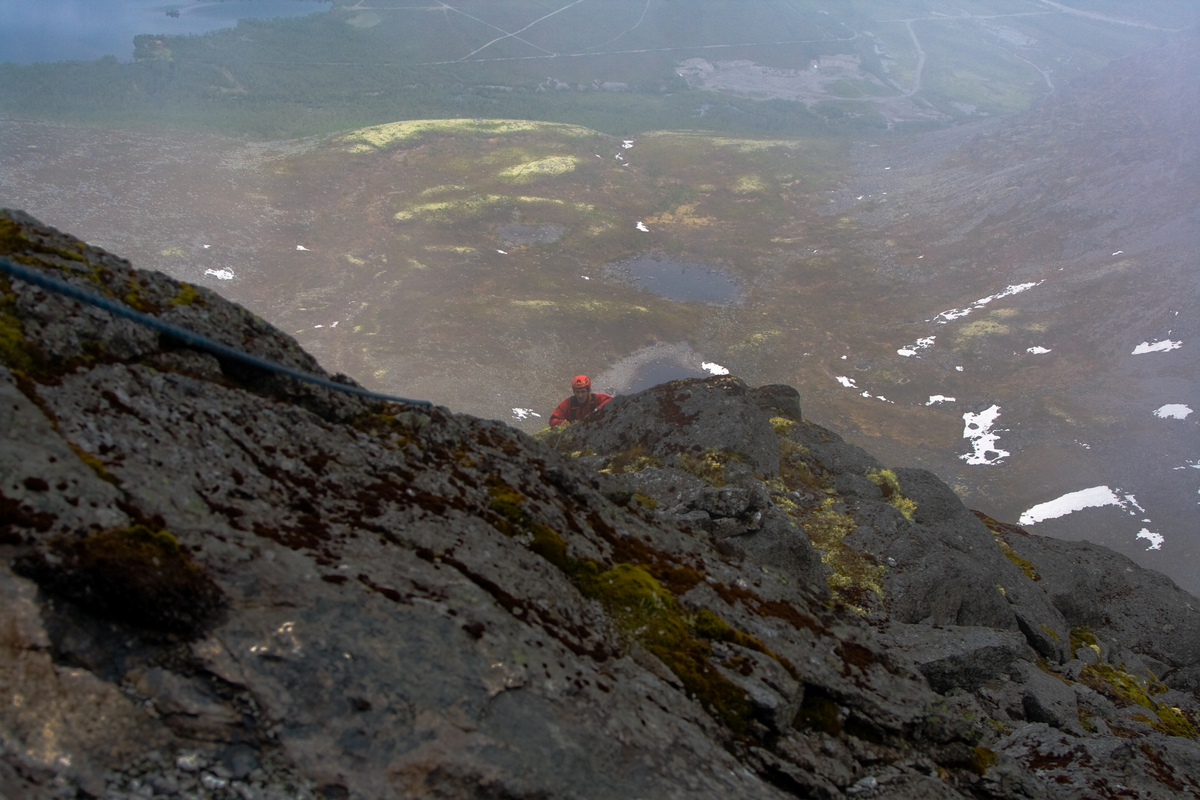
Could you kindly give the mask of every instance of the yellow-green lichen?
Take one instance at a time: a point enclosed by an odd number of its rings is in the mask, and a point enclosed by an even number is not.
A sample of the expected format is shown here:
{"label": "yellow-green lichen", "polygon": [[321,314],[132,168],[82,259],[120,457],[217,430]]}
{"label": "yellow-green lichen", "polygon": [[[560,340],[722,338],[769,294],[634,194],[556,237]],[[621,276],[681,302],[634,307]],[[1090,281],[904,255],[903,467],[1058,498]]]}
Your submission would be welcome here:
{"label": "yellow-green lichen", "polygon": [[774,417],[769,420],[776,434],[782,436],[788,433],[797,423],[793,420],[782,417]]}
{"label": "yellow-green lichen", "polygon": [[33,359],[29,351],[20,318],[15,313],[15,296],[7,279],[0,279],[0,362],[11,370],[27,373],[33,368]]}
{"label": "yellow-green lichen", "polygon": [[997,544],[1008,559],[1015,565],[1032,581],[1040,581],[1041,577],[1034,564],[1030,561],[1016,554],[1012,547],[1005,541],[997,536],[995,540]]}
{"label": "yellow-green lichen", "polygon": [[662,460],[648,451],[642,443],[638,443],[632,449],[616,454],[607,460],[601,472],[617,474],[626,474],[635,473],[651,467],[658,467],[662,465]]}
{"label": "yellow-green lichen", "polygon": [[866,477],[878,486],[887,502],[901,512],[909,521],[913,521],[917,506],[916,502],[905,496],[901,491],[897,477],[892,470],[876,469],[868,472]]}
{"label": "yellow-green lichen", "polygon": [[536,553],[561,570],[570,573],[573,567],[568,555],[567,545],[560,535],[548,526],[533,519],[522,507],[524,496],[518,491],[493,475],[487,481],[488,492],[491,498],[490,509],[501,518],[494,526],[509,537],[522,532],[530,537],[529,549]]}
{"label": "yellow-green lichen", "polygon": [[68,441],[67,444],[81,461],[87,466],[102,480],[114,485],[119,485],[118,481],[112,474],[108,472],[103,463],[95,456],[73,443]]}
{"label": "yellow-green lichen", "polygon": [[203,298],[194,286],[188,283],[181,283],[180,288],[176,295],[169,301],[169,305],[174,306],[189,306],[198,303],[203,304]]}
{"label": "yellow-green lichen", "polygon": [[981,776],[985,774],[988,769],[996,764],[998,760],[997,754],[991,749],[981,746],[976,746],[973,749],[969,765],[969,769],[977,775]]}
{"label": "yellow-green lichen", "polygon": [[[1164,734],[1195,739],[1199,733],[1190,720],[1179,709],[1154,700],[1152,696],[1165,693],[1169,690],[1152,675],[1145,677],[1133,674],[1098,660],[1097,664],[1084,665],[1079,681],[1102,693],[1122,706],[1139,705],[1152,713],[1153,717],[1142,714],[1134,716]],[[1094,634],[1084,625],[1070,631],[1071,648],[1094,647],[1099,654],[1099,643]]]}
{"label": "yellow-green lichen", "polygon": [[648,508],[653,509],[657,508],[658,504],[657,500],[640,492],[634,492],[633,499],[642,505]]}
{"label": "yellow-green lichen", "polygon": [[883,598],[882,579],[886,572],[885,568],[877,563],[870,553],[856,550],[845,543],[844,539],[855,530],[856,524],[851,515],[838,508],[838,499],[829,496],[816,508],[805,509],[798,519],[814,547],[820,552],[822,561],[830,570],[829,585],[835,596],[853,610],[863,613]]}
{"label": "yellow-green lichen", "polygon": [[443,134],[485,134],[494,136],[532,131],[546,132],[573,138],[594,136],[597,132],[580,126],[555,123],[515,120],[442,119],[438,120],[419,120],[395,122],[356,130],[341,137],[350,152],[369,152],[428,133]]}
{"label": "yellow-green lichen", "polygon": [[731,186],[732,191],[739,194],[749,194],[763,192],[770,188],[760,175],[752,174],[741,176],[734,181]]}
{"label": "yellow-green lichen", "polygon": [[727,466],[730,461],[742,461],[742,457],[736,453],[714,449],[711,449],[697,455],[685,452],[679,453],[675,456],[675,466],[694,475],[714,487],[722,487],[728,482]]}
{"label": "yellow-green lichen", "polygon": [[[689,626],[674,597],[643,568],[628,564],[618,564],[606,571],[593,562],[588,562],[576,575],[576,582],[583,594],[600,602],[610,616],[620,636],[628,642],[636,642],[657,658],[675,674],[688,693],[707,706],[736,733],[745,733],[753,710],[743,690],[725,677],[709,662],[712,647]],[[702,629],[711,632],[729,628],[711,621],[717,615],[709,613]]]}

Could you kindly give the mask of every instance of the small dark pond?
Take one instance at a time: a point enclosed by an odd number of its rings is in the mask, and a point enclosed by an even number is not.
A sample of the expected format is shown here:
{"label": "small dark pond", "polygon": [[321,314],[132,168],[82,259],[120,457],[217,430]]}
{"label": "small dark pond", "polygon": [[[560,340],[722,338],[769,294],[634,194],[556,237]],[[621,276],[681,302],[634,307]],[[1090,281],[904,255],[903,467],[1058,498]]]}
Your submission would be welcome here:
{"label": "small dark pond", "polygon": [[633,258],[607,265],[606,272],[617,280],[638,286],[668,299],[683,302],[699,302],[713,304],[740,304],[744,299],[739,286],[725,271],[704,264],[677,260],[660,254],[643,254]]}
{"label": "small dark pond", "polygon": [[634,374],[633,381],[625,394],[633,394],[669,381],[687,378],[698,378],[709,377],[709,373],[687,367],[674,360],[655,361],[642,365]]}

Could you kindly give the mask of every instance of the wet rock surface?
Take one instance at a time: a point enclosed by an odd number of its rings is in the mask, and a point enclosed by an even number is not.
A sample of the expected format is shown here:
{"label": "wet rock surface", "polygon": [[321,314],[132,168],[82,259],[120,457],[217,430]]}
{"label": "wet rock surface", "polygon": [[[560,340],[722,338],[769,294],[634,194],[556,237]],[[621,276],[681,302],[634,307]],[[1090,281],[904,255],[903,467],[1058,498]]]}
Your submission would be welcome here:
{"label": "wet rock surface", "polygon": [[[329,798],[882,797],[1194,797],[1199,785],[1196,598],[1096,545],[1051,542],[969,512],[933,474],[884,466],[800,414],[799,397],[785,386],[754,389],[733,377],[677,381],[626,398],[545,443],[502,425],[435,408],[380,403],[229,364],[99,310],[10,278],[0,278],[0,504],[0,686],[0,793],[7,797]],[[0,255],[274,361],[323,374],[291,338],[216,295],[145,271],[8,211],[0,219]]]}

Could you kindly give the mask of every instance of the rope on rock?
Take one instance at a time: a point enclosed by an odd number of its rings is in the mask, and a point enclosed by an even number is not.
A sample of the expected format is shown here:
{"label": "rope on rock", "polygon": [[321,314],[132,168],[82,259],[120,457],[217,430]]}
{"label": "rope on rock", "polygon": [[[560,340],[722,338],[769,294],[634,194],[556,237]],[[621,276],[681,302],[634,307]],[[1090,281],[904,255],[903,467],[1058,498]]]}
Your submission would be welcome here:
{"label": "rope on rock", "polygon": [[165,322],[154,316],[136,311],[123,304],[101,297],[35,271],[18,265],[6,258],[0,257],[0,270],[22,281],[97,307],[115,315],[126,318],[170,336],[193,348],[207,352],[217,357],[231,359],[262,369],[289,376],[298,380],[335,390],[381,400],[421,406],[432,407],[432,402],[387,395],[370,391],[359,387],[341,383],[285,366],[241,351],[189,330]]}

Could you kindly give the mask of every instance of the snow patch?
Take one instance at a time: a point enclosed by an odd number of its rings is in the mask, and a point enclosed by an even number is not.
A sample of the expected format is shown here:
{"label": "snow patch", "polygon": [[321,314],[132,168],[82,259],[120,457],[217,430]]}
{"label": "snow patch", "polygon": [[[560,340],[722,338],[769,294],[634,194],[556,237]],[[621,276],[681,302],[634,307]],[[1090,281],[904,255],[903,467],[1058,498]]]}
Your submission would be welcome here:
{"label": "snow patch", "polygon": [[844,376],[839,376],[835,378],[841,385],[847,388],[853,388],[857,389],[855,380]]}
{"label": "snow patch", "polygon": [[937,336],[930,336],[924,338],[918,339],[915,343],[904,348],[898,349],[897,353],[905,357],[911,357],[916,355],[918,351],[932,347]]}
{"label": "snow patch", "polygon": [[1035,346],[1027,349],[1027,352],[1031,354],[1043,354],[1051,352],[1051,349],[1046,348],[1039,346]]}
{"label": "snow patch", "polygon": [[1145,550],[1160,550],[1164,541],[1164,537],[1158,533],[1149,531],[1147,528],[1143,528],[1136,536],[1136,538],[1149,540],[1149,544]]}
{"label": "snow patch", "polygon": [[1019,518],[1019,525],[1032,525],[1043,520],[1061,517],[1090,507],[1117,506],[1127,510],[1130,504],[1138,507],[1132,495],[1127,495],[1123,498],[1117,494],[1109,486],[1098,486],[1066,494],[1054,500],[1036,505],[1024,512]]}
{"label": "snow patch", "polygon": [[1157,417],[1162,418],[1185,419],[1194,411],[1189,406],[1182,404],[1167,404],[1157,409],[1152,413]]}
{"label": "snow patch", "polygon": [[924,405],[929,406],[936,404],[937,403],[956,402],[956,398],[939,395],[931,395],[928,402]]}
{"label": "snow patch", "polygon": [[513,407],[512,411],[514,418],[518,420],[524,420],[531,416],[540,418],[541,415],[528,408],[519,408]]}
{"label": "snow patch", "polygon": [[642,221],[637,221],[636,226],[637,230],[644,232],[649,232],[648,228],[644,224]]}
{"label": "snow patch", "polygon": [[940,313],[931,320],[941,324],[945,324],[950,321],[964,317],[973,311],[984,306],[997,299],[1021,293],[1037,286],[1045,281],[1041,281],[1010,285],[998,293],[979,299],[966,308],[954,309]]}
{"label": "snow patch", "polygon": [[302,245],[297,245],[296,248],[297,251],[302,251],[309,252],[309,249],[305,247]]}
{"label": "snow patch", "polygon": [[1132,353],[1134,355],[1158,352],[1165,352],[1183,347],[1181,341],[1163,340],[1154,342],[1144,342],[1135,347]]}
{"label": "snow patch", "polygon": [[235,276],[232,271],[222,269],[220,270],[207,269],[204,274],[213,276],[220,280],[232,280]]}
{"label": "snow patch", "polygon": [[725,375],[729,374],[729,370],[726,368],[714,362],[702,362],[702,368],[706,371],[713,375]]}
{"label": "snow patch", "polygon": [[992,427],[1001,413],[999,405],[993,405],[978,414],[969,412],[962,414],[965,424],[963,437],[971,441],[973,452],[959,457],[971,465],[999,465],[1010,453],[998,447],[998,434],[992,432]]}

